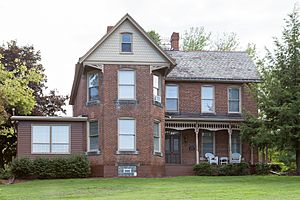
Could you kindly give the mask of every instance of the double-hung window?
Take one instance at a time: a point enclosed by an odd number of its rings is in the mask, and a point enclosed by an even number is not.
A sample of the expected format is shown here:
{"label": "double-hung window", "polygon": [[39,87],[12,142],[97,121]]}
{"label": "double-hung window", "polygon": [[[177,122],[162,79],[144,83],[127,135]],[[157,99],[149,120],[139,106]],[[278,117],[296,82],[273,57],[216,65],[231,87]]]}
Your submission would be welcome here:
{"label": "double-hung window", "polygon": [[69,126],[67,125],[57,125],[53,126],[47,125],[33,125],[32,128],[32,153],[60,153],[64,154],[69,153]]}
{"label": "double-hung window", "polygon": [[88,100],[91,101],[98,100],[99,98],[99,77],[98,73],[90,73],[88,76]]}
{"label": "double-hung window", "polygon": [[240,153],[241,155],[241,143],[240,136],[238,132],[233,132],[231,136],[232,154],[233,153]]}
{"label": "double-hung window", "polygon": [[98,121],[93,121],[89,122],[89,151],[99,151],[99,136]]}
{"label": "double-hung window", "polygon": [[161,151],[161,138],[160,134],[161,136],[160,131],[160,122],[156,121],[154,123],[154,153],[157,153],[155,152],[160,153]]}
{"label": "double-hung window", "polygon": [[155,102],[157,102],[161,103],[161,88],[160,90],[161,83],[160,76],[156,75],[153,75],[153,97]]}
{"label": "double-hung window", "polygon": [[240,103],[240,88],[232,87],[228,89],[228,109],[229,113],[239,113],[241,112]]}
{"label": "double-hung window", "polygon": [[214,108],[214,87],[212,86],[202,86],[201,91],[201,109],[202,113],[213,113],[215,109]]}
{"label": "double-hung window", "polygon": [[202,154],[204,157],[206,153],[213,153],[214,155],[214,132],[207,132],[209,131],[202,133]]}
{"label": "double-hung window", "polygon": [[178,111],[178,86],[176,85],[167,85],[166,88],[166,110],[169,111]]}
{"label": "double-hung window", "polygon": [[118,80],[118,99],[125,99],[134,100],[135,98],[135,71],[133,70],[121,70],[119,71]]}
{"label": "double-hung window", "polygon": [[121,151],[134,151],[136,150],[135,143],[135,138],[136,132],[135,123],[136,125],[135,119],[119,119],[118,122],[118,133],[119,137],[118,150]]}
{"label": "double-hung window", "polygon": [[122,33],[121,36],[121,52],[128,53],[132,52],[132,34],[130,33]]}

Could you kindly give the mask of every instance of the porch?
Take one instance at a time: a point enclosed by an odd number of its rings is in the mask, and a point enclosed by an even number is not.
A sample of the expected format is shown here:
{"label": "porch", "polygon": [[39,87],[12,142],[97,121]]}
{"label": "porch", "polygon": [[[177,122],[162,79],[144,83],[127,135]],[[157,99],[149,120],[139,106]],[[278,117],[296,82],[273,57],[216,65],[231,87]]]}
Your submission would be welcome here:
{"label": "porch", "polygon": [[206,162],[205,153],[212,153],[216,156],[226,158],[230,161],[231,159],[232,153],[237,153],[241,154],[243,163],[244,162],[254,163],[255,158],[253,149],[249,147],[249,145],[241,142],[239,133],[240,131],[238,122],[211,122],[189,121],[176,121],[166,120],[165,126],[166,132],[165,139],[166,173],[168,170],[175,171],[179,170],[179,168],[173,168],[180,165],[183,171],[190,171],[187,169],[192,169],[192,166],[201,162]]}

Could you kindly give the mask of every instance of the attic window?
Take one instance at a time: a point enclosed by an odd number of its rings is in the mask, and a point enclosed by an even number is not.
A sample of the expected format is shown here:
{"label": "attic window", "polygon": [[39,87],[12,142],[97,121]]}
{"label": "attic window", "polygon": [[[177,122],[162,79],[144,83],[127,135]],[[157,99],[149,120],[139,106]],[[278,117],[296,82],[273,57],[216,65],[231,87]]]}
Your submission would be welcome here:
{"label": "attic window", "polygon": [[121,38],[121,52],[126,52],[124,53],[132,52],[132,34],[130,33],[122,33]]}

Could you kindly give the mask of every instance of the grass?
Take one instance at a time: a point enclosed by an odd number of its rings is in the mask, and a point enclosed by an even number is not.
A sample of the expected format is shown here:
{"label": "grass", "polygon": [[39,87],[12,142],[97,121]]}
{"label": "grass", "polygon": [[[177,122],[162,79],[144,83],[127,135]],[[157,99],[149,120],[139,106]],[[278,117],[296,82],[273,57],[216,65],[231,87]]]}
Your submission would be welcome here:
{"label": "grass", "polygon": [[195,177],[155,178],[118,178],[106,179],[102,178],[96,179],[71,179],[49,180],[33,180],[11,185],[0,185],[0,200],[37,199],[104,199],[110,200],[113,199],[131,199],[140,199],[145,200],[149,199],[153,200],[158,199],[170,199],[174,200],[179,199],[249,199],[257,200],[262,199],[266,200],[269,199],[275,200],[280,199],[300,199],[300,177],[257,176],[209,177]]}

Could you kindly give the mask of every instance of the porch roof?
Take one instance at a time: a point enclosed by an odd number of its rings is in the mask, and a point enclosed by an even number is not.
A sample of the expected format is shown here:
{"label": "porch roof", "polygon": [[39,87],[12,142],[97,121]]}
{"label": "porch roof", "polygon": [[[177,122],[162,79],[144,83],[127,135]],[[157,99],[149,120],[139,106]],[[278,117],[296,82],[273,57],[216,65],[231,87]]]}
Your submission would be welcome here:
{"label": "porch roof", "polygon": [[245,120],[241,114],[223,114],[225,115],[219,114],[212,114],[204,113],[206,114],[200,113],[166,113],[166,117],[165,115],[166,120],[171,121],[196,121],[219,122],[241,122]]}

